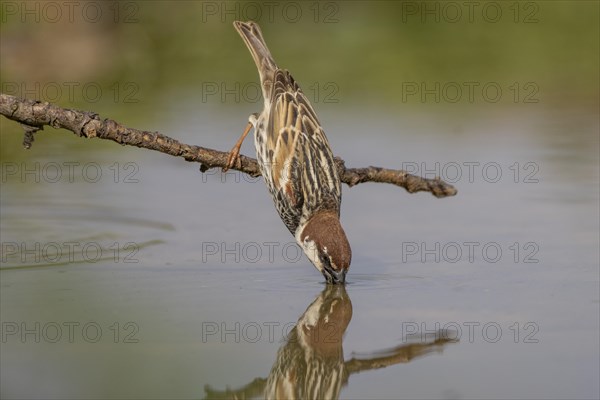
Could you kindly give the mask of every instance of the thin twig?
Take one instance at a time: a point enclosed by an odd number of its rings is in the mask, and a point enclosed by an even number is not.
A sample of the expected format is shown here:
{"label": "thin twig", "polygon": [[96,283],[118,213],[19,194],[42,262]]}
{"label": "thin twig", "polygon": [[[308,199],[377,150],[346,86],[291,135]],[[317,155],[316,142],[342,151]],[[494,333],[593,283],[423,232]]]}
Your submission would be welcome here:
{"label": "thin twig", "polygon": [[[45,126],[66,129],[81,137],[107,139],[118,143],[157,151],[174,156],[182,157],[187,161],[200,163],[202,172],[212,168],[226,167],[228,153],[198,146],[185,144],[160,133],[140,130],[126,127],[111,119],[101,119],[96,113],[62,108],[50,103],[20,98],[0,93],[0,114],[9,119],[19,122],[25,129],[24,147],[31,147],[35,134]],[[336,163],[342,181],[350,186],[366,182],[390,183],[404,188],[409,192],[427,191],[438,197],[454,196],[457,192],[454,187],[438,178],[434,179],[421,178],[401,170],[394,170],[377,167],[357,168],[346,168],[343,160],[336,156]],[[261,174],[256,159],[240,155],[240,161],[232,168],[255,177]]]}

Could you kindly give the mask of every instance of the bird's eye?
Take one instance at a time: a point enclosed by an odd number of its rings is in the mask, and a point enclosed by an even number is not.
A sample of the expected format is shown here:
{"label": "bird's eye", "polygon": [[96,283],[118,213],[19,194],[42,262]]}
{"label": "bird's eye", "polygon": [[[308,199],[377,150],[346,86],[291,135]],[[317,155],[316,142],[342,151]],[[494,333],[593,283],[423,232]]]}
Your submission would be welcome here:
{"label": "bird's eye", "polygon": [[331,265],[330,256],[325,253],[320,252],[319,255],[319,259],[320,257],[321,262],[327,265]]}

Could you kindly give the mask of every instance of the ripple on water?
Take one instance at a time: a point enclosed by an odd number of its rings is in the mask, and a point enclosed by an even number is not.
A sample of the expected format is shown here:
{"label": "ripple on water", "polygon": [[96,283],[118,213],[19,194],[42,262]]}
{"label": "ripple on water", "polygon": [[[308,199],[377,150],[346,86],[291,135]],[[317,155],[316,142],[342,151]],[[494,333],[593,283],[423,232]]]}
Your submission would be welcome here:
{"label": "ripple on water", "polygon": [[127,215],[129,210],[102,205],[45,201],[20,199],[24,201],[3,202],[3,215],[0,224],[0,230],[6,252],[3,257],[1,270],[61,266],[109,260],[114,260],[116,256],[125,257],[135,254],[145,248],[165,242],[159,236],[158,232],[174,231],[172,224]]}
{"label": "ripple on water", "polygon": [[[289,271],[289,267],[275,268],[254,268],[250,271],[239,272],[244,278],[243,282],[240,286],[247,290],[262,290],[270,292],[304,292],[317,289],[322,289],[326,284],[323,277],[307,262],[303,267],[306,271],[301,271],[302,268],[295,268],[295,271]],[[424,279],[420,276],[402,274],[380,273],[376,272],[370,273],[356,273],[351,271],[348,275],[346,285],[348,290],[374,290],[397,289],[414,285],[414,281]]]}

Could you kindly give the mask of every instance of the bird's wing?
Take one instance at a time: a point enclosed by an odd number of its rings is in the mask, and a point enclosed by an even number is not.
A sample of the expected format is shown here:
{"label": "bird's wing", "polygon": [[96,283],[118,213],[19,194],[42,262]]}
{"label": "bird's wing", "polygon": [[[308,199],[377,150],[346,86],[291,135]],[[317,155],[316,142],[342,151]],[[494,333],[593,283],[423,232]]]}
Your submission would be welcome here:
{"label": "bird's wing", "polygon": [[289,73],[283,70],[277,70],[273,77],[274,82],[271,99],[271,106],[267,139],[267,148],[273,149],[271,171],[274,193],[299,210],[303,204],[313,210],[321,208],[333,209],[339,212],[341,197],[340,181],[328,141],[311,104]]}

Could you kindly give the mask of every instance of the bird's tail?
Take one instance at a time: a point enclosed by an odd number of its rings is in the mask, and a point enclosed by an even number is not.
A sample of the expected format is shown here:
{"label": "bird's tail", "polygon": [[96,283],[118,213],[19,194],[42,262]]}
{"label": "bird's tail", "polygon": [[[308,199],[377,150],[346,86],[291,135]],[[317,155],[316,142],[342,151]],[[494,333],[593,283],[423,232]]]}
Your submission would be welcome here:
{"label": "bird's tail", "polygon": [[235,21],[234,26],[246,44],[251,53],[259,72],[261,80],[264,85],[265,79],[270,80],[277,67],[267,46],[262,35],[260,28],[255,22],[251,21],[245,22]]}

